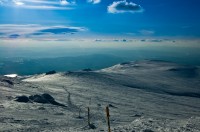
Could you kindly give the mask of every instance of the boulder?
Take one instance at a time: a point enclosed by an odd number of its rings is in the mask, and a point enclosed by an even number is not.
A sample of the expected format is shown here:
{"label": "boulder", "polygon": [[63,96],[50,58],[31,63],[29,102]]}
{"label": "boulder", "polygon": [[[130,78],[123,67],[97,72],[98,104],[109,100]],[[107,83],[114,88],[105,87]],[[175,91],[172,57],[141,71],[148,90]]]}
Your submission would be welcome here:
{"label": "boulder", "polygon": [[24,95],[20,96],[17,96],[15,101],[19,102],[23,102],[26,103],[30,101],[28,97]]}
{"label": "boulder", "polygon": [[53,70],[45,73],[47,74],[45,75],[49,75],[57,73],[55,72],[57,71]]}
{"label": "boulder", "polygon": [[49,101],[44,98],[40,95],[32,95],[28,97],[30,98],[29,99],[34,102],[41,103],[49,103]]}
{"label": "boulder", "polygon": [[83,69],[82,71],[86,71],[87,72],[92,71],[92,69],[88,68],[87,69]]}
{"label": "boulder", "polygon": [[50,102],[55,101],[55,99],[50,95],[46,93],[45,93],[40,96]]}

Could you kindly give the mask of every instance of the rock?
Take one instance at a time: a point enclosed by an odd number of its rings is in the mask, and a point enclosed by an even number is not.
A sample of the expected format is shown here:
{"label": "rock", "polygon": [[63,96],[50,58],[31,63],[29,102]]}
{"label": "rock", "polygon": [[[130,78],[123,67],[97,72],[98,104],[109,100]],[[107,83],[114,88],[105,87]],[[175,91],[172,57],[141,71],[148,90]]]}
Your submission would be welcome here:
{"label": "rock", "polygon": [[120,63],[120,65],[127,65],[132,63],[129,62],[122,62],[124,63]]}
{"label": "rock", "polygon": [[155,132],[150,129],[146,129],[142,131],[145,132]]}
{"label": "rock", "polygon": [[63,113],[56,113],[53,115],[66,115]]}
{"label": "rock", "polygon": [[35,94],[37,95],[32,95],[28,97],[26,96],[21,96],[15,97],[18,99],[14,100],[20,102],[25,102],[26,103],[30,101],[33,102],[45,104],[51,104],[60,106],[67,107],[65,105],[57,102],[55,100],[52,96],[46,93],[45,93],[41,95]]}
{"label": "rock", "polygon": [[2,81],[5,82],[11,85],[15,85],[14,84],[12,81],[5,79]]}
{"label": "rock", "polygon": [[87,69],[83,69],[82,71],[86,71],[87,72],[92,71],[92,69],[88,68]]}
{"label": "rock", "polygon": [[118,108],[114,106],[115,105],[109,104],[108,106],[114,108]]}
{"label": "rock", "polygon": [[53,70],[45,73],[47,74],[45,75],[49,75],[57,73],[55,72],[57,71]]}
{"label": "rock", "polygon": [[29,98],[27,96],[23,95],[21,96],[17,96],[15,101],[20,102],[24,102],[25,103],[29,102]]}
{"label": "rock", "polygon": [[143,115],[139,114],[136,114],[132,117],[141,117]]}
{"label": "rock", "polygon": [[96,126],[93,124],[89,124],[89,128],[92,129],[96,129]]}
{"label": "rock", "polygon": [[0,105],[0,109],[4,109],[5,107],[2,105]]}
{"label": "rock", "polygon": [[41,97],[42,97],[48,101],[51,102],[56,100],[50,95],[46,93],[42,94]]}
{"label": "rock", "polygon": [[66,106],[55,101],[55,99],[50,95],[46,93],[45,93],[40,96],[50,103],[54,105],[62,106]]}
{"label": "rock", "polygon": [[39,107],[38,110],[45,110],[45,108],[43,107]]}
{"label": "rock", "polygon": [[31,95],[33,96],[29,96],[29,99],[34,102],[41,103],[49,103],[48,100],[47,100],[41,96],[39,95]]}

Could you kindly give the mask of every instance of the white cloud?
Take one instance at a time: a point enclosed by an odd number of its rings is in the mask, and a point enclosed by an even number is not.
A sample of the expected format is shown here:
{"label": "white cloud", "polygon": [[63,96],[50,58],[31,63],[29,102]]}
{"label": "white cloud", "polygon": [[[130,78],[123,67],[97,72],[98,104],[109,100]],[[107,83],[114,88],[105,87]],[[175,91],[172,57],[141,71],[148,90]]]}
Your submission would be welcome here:
{"label": "white cloud", "polygon": [[13,0],[14,3],[18,6],[24,5],[24,3],[16,0]]}
{"label": "white cloud", "polygon": [[58,2],[60,1],[55,0],[57,1],[53,0],[52,1],[48,0],[19,0],[22,2],[26,3],[30,3],[35,4],[33,3],[38,4],[36,3],[41,4],[49,4],[47,5],[56,4],[60,4]]}
{"label": "white cloud", "polygon": [[70,2],[69,2],[66,0],[0,0],[0,6],[5,6],[14,7],[30,9],[38,9],[55,10],[66,10],[73,9],[73,8],[69,6],[74,5],[74,1]]}
{"label": "white cloud", "polygon": [[49,38],[66,36],[66,34],[72,34],[83,31],[86,31],[87,29],[83,27],[78,27],[60,26],[48,26],[34,25],[28,24],[30,25],[23,25],[5,24],[1,24],[0,27],[0,38],[7,38],[5,39],[14,38]]}
{"label": "white cloud", "polygon": [[141,6],[136,4],[132,2],[128,2],[125,0],[121,1],[117,1],[113,2],[109,7],[108,5],[108,12],[111,13],[123,13],[127,12],[132,13],[143,12],[144,10]]}
{"label": "white cloud", "polygon": [[101,0],[86,0],[89,2],[87,3],[97,4],[101,2]]}
{"label": "white cloud", "polygon": [[63,5],[69,5],[70,3],[65,0],[60,0],[60,4]]}
{"label": "white cloud", "polygon": [[74,8],[66,7],[60,7],[56,6],[44,5],[38,6],[40,5],[34,6],[36,5],[31,6],[33,5],[27,5],[23,6],[20,6],[26,9],[34,9],[47,10],[69,10]]}
{"label": "white cloud", "polygon": [[148,36],[151,35],[155,34],[155,31],[151,30],[140,30],[139,32],[140,34]]}

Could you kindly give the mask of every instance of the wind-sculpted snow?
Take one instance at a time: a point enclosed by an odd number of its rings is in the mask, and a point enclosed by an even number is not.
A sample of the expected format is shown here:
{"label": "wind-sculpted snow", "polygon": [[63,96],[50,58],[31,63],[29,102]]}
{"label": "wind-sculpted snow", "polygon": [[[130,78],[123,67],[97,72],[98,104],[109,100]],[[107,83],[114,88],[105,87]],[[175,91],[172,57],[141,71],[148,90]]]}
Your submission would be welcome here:
{"label": "wind-sculpted snow", "polygon": [[184,120],[172,121],[174,120],[158,120],[150,118],[139,118],[130,123],[130,124],[122,126],[119,126],[113,129],[116,132],[121,132],[125,131],[132,132],[198,132],[199,130],[198,124],[200,123],[200,118],[191,117],[191,118]]}
{"label": "wind-sculpted snow", "polygon": [[[107,126],[105,114],[105,107],[109,105],[110,114],[111,131],[144,132],[159,131],[174,132],[179,131],[184,132],[196,132],[200,131],[200,88],[200,71],[198,67],[190,67],[162,61],[154,61],[144,60],[146,61],[130,62],[126,62],[104,69],[97,71],[92,71],[88,70],[71,72],[48,74],[50,75],[43,74],[26,77],[16,78],[1,77],[0,82],[0,131],[53,131],[57,132],[64,131],[68,132],[81,131],[90,131],[92,132],[107,131]],[[63,105],[62,106],[45,103],[45,104],[32,101],[31,103],[16,102],[15,97],[21,96],[30,97],[33,95],[41,95],[44,93],[50,95],[58,102]],[[87,107],[90,107],[91,123],[95,129],[90,129],[87,125]],[[12,86],[9,82],[13,82]]]}
{"label": "wind-sculpted snow", "polygon": [[115,74],[114,78],[119,80],[124,86],[141,89],[151,92],[157,93],[161,93],[166,94],[166,93],[179,96],[188,96],[200,98],[200,69],[197,67],[186,66],[182,66],[175,64],[167,62],[159,61],[143,61],[138,63],[137,62],[133,62],[128,64],[121,64],[105,69],[101,70],[101,71]]}

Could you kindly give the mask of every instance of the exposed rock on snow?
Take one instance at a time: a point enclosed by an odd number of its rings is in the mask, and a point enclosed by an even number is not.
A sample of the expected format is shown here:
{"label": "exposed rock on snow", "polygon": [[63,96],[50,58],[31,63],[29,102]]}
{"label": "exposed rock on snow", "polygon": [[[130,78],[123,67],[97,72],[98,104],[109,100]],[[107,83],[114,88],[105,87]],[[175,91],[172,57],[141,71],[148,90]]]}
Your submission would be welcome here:
{"label": "exposed rock on snow", "polygon": [[53,70],[45,73],[47,74],[45,75],[49,75],[57,73],[55,72],[57,71]]}
{"label": "exposed rock on snow", "polygon": [[5,82],[9,84],[9,85],[13,85],[14,83],[10,80],[4,79],[3,82]]}
{"label": "exposed rock on snow", "polygon": [[31,95],[33,96],[29,96],[29,99],[34,102],[41,103],[46,104],[44,103],[49,103],[48,100],[47,100],[40,95]]}
{"label": "exposed rock on snow", "polygon": [[28,97],[24,95],[20,96],[17,96],[15,101],[19,102],[23,102],[26,103],[30,101]]}
{"label": "exposed rock on snow", "polygon": [[82,71],[86,71],[87,72],[92,71],[92,69],[88,68],[87,69],[83,69]]}
{"label": "exposed rock on snow", "polygon": [[41,103],[46,104],[47,103],[60,106],[66,106],[55,101],[55,99],[50,95],[46,93],[45,93],[41,95],[35,94],[37,95],[32,95],[28,97],[24,95],[20,96],[17,96],[15,101],[20,102],[25,102],[23,103],[32,102]]}

